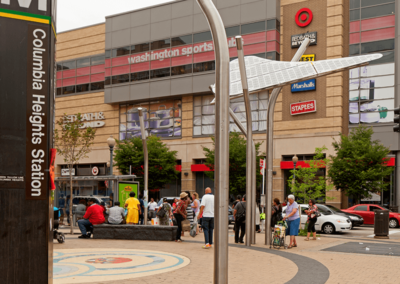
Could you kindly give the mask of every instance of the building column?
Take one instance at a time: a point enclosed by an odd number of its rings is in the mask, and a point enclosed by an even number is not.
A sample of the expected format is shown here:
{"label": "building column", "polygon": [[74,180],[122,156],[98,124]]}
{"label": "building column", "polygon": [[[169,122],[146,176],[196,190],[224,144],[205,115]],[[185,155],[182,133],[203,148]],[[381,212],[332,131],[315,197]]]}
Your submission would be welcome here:
{"label": "building column", "polygon": [[182,177],[181,184],[181,190],[184,191],[195,192],[196,190],[196,173],[191,171],[191,167],[192,163],[190,162],[182,162],[182,170],[181,179]]}

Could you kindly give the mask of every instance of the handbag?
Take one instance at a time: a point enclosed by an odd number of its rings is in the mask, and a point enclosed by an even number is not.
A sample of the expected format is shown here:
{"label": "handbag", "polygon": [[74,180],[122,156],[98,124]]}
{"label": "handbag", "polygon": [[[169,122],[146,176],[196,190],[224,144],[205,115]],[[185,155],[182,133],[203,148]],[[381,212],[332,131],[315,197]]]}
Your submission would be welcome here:
{"label": "handbag", "polygon": [[161,208],[156,214],[157,217],[162,218],[165,216],[166,212],[164,208],[164,203],[163,206]]}

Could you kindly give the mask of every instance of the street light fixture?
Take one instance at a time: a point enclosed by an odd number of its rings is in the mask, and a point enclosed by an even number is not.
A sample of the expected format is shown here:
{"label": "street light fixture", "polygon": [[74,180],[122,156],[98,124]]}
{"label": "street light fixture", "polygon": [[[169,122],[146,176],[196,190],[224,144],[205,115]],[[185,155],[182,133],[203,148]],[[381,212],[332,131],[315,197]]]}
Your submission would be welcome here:
{"label": "street light fixture", "polygon": [[[109,170],[110,168],[109,175],[112,176],[113,174],[113,150],[116,143],[115,138],[114,140],[113,136],[111,136],[107,139],[107,143],[110,149],[110,155]],[[112,192],[113,190],[113,182],[114,181],[110,180],[109,185],[109,190],[110,188]],[[113,193],[114,195],[114,192]]]}
{"label": "street light fixture", "polygon": [[295,180],[296,165],[298,161],[298,158],[296,154],[295,154],[292,159],[294,166],[294,176],[293,180]]}

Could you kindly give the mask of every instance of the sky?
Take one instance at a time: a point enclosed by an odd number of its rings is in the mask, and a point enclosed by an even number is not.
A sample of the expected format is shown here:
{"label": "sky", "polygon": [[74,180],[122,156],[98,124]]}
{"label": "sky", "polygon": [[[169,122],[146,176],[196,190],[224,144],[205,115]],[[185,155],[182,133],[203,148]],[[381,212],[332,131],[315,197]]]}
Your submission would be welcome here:
{"label": "sky", "polygon": [[57,0],[57,33],[86,26],[105,22],[105,18],[106,16],[143,8],[164,3],[174,1],[172,0]]}

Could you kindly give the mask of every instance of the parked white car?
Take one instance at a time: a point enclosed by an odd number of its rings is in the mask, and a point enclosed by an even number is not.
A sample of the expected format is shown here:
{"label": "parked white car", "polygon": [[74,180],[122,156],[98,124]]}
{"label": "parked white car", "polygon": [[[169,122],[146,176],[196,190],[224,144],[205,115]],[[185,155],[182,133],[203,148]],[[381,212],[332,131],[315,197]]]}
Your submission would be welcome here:
{"label": "parked white car", "polygon": [[[352,228],[352,224],[349,218],[334,214],[330,211],[320,210],[323,208],[320,208],[319,211],[321,215],[317,220],[315,227],[316,231],[320,231],[327,234],[332,234],[336,232],[341,232],[350,231]],[[300,204],[301,208],[301,228],[304,229],[305,224],[307,220],[307,215],[304,211],[308,209],[308,205],[304,204]],[[287,206],[283,207],[282,215],[285,217],[286,207]]]}

